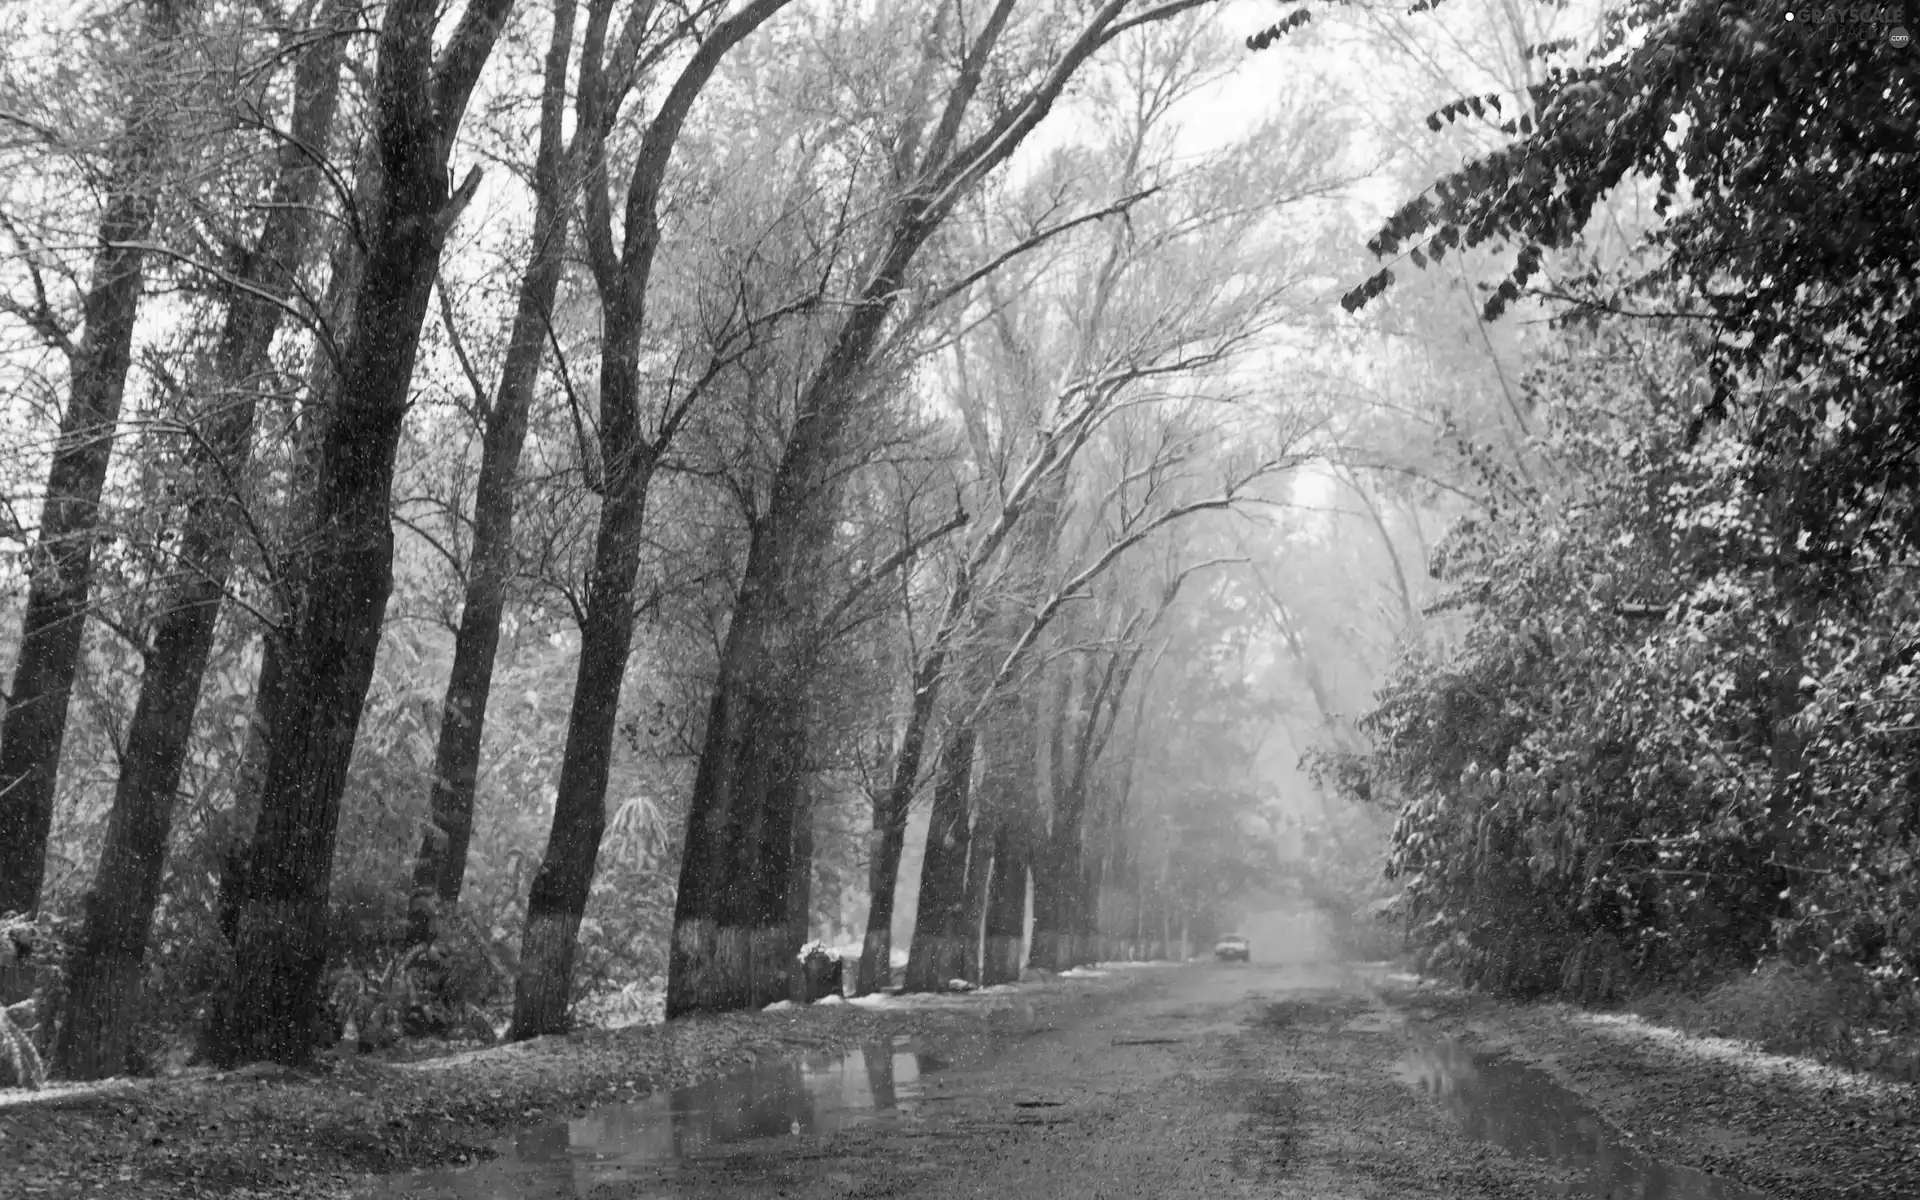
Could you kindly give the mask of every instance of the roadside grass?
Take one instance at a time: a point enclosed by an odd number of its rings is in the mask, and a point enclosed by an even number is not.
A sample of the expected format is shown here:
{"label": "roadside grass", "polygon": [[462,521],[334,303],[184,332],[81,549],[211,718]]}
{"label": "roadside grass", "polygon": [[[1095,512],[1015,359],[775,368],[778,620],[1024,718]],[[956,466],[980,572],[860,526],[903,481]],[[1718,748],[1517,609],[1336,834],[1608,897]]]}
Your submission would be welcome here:
{"label": "roadside grass", "polygon": [[1889,995],[1864,973],[1845,973],[1774,960],[1695,989],[1660,988],[1627,1003],[1627,1010],[1644,1019],[1689,1033],[1745,1041],[1771,1053],[1797,1055],[1904,1083],[1920,1083],[1920,996]]}

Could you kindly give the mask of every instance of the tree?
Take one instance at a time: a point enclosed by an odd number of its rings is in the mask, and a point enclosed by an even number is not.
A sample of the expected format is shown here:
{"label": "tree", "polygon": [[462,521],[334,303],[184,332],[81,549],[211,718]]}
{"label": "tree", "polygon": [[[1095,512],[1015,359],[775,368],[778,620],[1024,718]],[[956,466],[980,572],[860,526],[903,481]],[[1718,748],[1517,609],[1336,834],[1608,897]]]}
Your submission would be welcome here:
{"label": "tree", "polygon": [[34,298],[6,306],[63,351],[68,363],[68,396],[48,477],[23,620],[20,650],[0,727],[0,912],[33,912],[38,905],[69,700],[88,610],[97,517],[128,373],[147,256],[143,243],[153,227],[166,175],[170,134],[174,126],[169,77],[177,67],[186,8],[175,0],[150,0],[142,5],[125,80],[131,96],[106,156],[107,189],[89,281],[81,300],[82,330],[72,342],[35,273]]}
{"label": "tree", "polygon": [[[486,411],[482,456],[474,491],[473,526],[461,615],[443,704],[430,797],[431,824],[423,835],[413,868],[412,937],[431,941],[439,908],[457,903],[465,874],[481,745],[511,567],[516,478],[538,377],[553,327],[553,311],[564,268],[570,202],[577,190],[579,147],[567,144],[563,126],[577,10],[577,0],[555,0],[541,93],[538,143],[532,180],[535,203],[532,238],[517,294],[513,322],[493,401]],[[629,69],[618,69],[616,78],[629,77]]]}
{"label": "tree", "polygon": [[[1889,504],[1908,512],[1915,479],[1915,429],[1907,417],[1920,384],[1914,351],[1916,232],[1884,215],[1910,210],[1920,187],[1904,149],[1920,112],[1920,93],[1909,54],[1884,39],[1864,44],[1787,16],[1784,3],[1759,3],[1730,21],[1714,10],[1658,0],[1612,8],[1586,66],[1552,66],[1520,96],[1465,96],[1428,117],[1429,128],[1461,120],[1487,120],[1509,139],[1423,191],[1390,218],[1369,245],[1376,254],[1430,266],[1454,249],[1499,241],[1519,249],[1484,306],[1489,321],[1528,291],[1586,313],[1668,313],[1699,322],[1713,333],[1713,391],[1698,415],[1705,423],[1746,404],[1759,416],[1748,436],[1796,474],[1795,517],[1838,584],[1854,554],[1883,555],[1908,537],[1910,522],[1872,520]],[[1535,284],[1551,266],[1549,253],[1575,245],[1603,200],[1638,177],[1653,182],[1659,227],[1645,240],[1645,268],[1627,275],[1569,265],[1558,281]],[[1804,375],[1818,379],[1811,392],[1788,402],[1767,402],[1763,380]],[[1355,310],[1390,285],[1391,269],[1382,269],[1342,300]]]}
{"label": "tree", "polygon": [[678,77],[642,136],[625,199],[623,244],[614,251],[607,177],[605,70],[592,62],[598,43],[589,29],[589,74],[581,90],[581,126],[600,133],[586,144],[589,186],[584,234],[601,303],[600,430],[602,501],[582,621],[582,642],[552,832],[529,898],[511,1037],[525,1038],[566,1028],[573,950],[604,828],[607,772],[634,618],[633,590],[640,563],[640,535],[650,483],[659,460],[708,382],[723,370],[759,314],[741,313],[742,327],[721,343],[703,377],[674,399],[651,436],[642,426],[641,335],[654,256],[660,239],[658,208],[673,148],[695,102],[727,52],[783,7],[789,0],[755,0],[709,30]]}
{"label": "tree", "polygon": [[149,629],[138,702],[129,723],[112,812],[78,943],[70,956],[68,1000],[53,1063],[62,1077],[83,1079],[118,1073],[124,1062],[140,995],[141,971],[195,710],[232,564],[243,496],[233,495],[233,482],[246,476],[259,390],[271,368],[269,351],[307,254],[338,97],[345,6],[331,3],[316,12],[307,47],[297,60],[287,139],[276,149],[267,216],[237,273],[218,279],[227,311],[219,340],[194,388],[212,394],[205,430],[192,440],[188,455],[195,476],[181,539],[182,572]]}
{"label": "tree", "polygon": [[[753,529],[747,564],[728,631],[694,792],[676,910],[668,995],[669,1014],[757,1005],[787,994],[790,965],[782,863],[791,852],[797,769],[806,756],[802,697],[819,626],[817,572],[835,531],[834,483],[849,439],[870,398],[862,382],[919,253],[961,200],[1020,146],[1090,56],[1124,32],[1200,6],[1205,0],[1179,0],[1134,12],[1127,0],[1109,0],[1053,47],[1035,78],[982,92],[1017,5],[1001,0],[970,30],[958,8],[941,4],[927,29],[910,104],[892,138],[900,188],[877,235],[850,309],[800,398],[796,436],[786,445],[764,519]],[[941,99],[930,103],[948,35],[961,38],[965,49]],[[1004,99],[986,112],[972,112],[983,95]]]}
{"label": "tree", "polygon": [[390,594],[393,535],[389,521],[389,491],[421,328],[447,235],[479,182],[475,171],[454,189],[447,173],[456,130],[512,0],[471,0],[436,55],[437,6],[420,0],[398,0],[387,7],[378,36],[369,152],[362,165],[378,176],[362,180],[359,224],[365,247],[331,387],[310,505],[311,528],[287,569],[288,616],[276,636],[281,665],[275,686],[262,696],[269,742],[261,808],[239,901],[233,993],[212,1040],[217,1060],[304,1062],[315,1043],[319,983],[326,953],[327,891],[341,796]]}
{"label": "tree", "polygon": [[[1328,133],[1317,112],[1304,114],[1275,141],[1271,130],[1191,163],[1170,158],[1168,135],[1180,126],[1182,103],[1216,79],[1231,59],[1206,22],[1180,19],[1139,31],[1097,76],[1097,143],[1059,151],[1021,195],[997,202],[1014,211],[1057,209],[1076,188],[1105,187],[1122,217],[1064,233],[1044,262],[1014,278],[988,277],[970,295],[963,320],[974,332],[955,339],[951,392],[960,410],[982,505],[993,511],[954,570],[945,612],[922,653],[887,810],[876,810],[876,831],[903,827],[925,739],[943,684],[943,666],[958,644],[985,641],[1004,655],[1020,635],[1021,623],[991,616],[990,610],[1042,603],[1052,536],[1079,454],[1115,413],[1173,391],[1251,346],[1285,313],[1296,262],[1264,240],[1266,219],[1289,202],[1324,191],[1332,177],[1327,157],[1312,151]],[[878,986],[897,850],[876,858],[862,986]],[[1192,270],[1211,253],[1248,253],[1239,291],[1227,299]],[[967,890],[976,900],[987,895],[988,848],[1002,836],[989,822]],[[960,845],[941,840],[922,862],[929,879],[959,878],[942,856]],[[908,972],[917,986],[942,987],[954,973],[925,958]],[[951,937],[974,928],[965,911],[954,910]],[[915,943],[946,938],[923,919]],[[987,228],[999,213],[983,208],[977,222]],[[965,712],[976,697],[962,696],[955,705]],[[1028,822],[1009,811],[1010,830]]]}

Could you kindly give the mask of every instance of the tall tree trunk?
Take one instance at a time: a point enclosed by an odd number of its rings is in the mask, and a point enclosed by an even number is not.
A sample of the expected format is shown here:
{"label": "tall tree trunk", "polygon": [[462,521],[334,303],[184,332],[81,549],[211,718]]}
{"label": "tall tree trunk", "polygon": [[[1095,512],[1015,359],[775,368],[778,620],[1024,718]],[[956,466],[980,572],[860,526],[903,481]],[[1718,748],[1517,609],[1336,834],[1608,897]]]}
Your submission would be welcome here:
{"label": "tall tree trunk", "polygon": [[965,902],[958,928],[962,969],[959,978],[978,985],[981,977],[984,930],[989,888],[993,870],[993,857],[1001,821],[997,815],[982,812],[975,820],[969,839],[969,851],[965,884]]}
{"label": "tall tree trunk", "polygon": [[1036,765],[1037,744],[1033,734],[1032,708],[1015,697],[996,701],[985,721],[983,761],[976,808],[982,813],[976,823],[968,882],[969,918],[966,928],[969,967],[978,961],[980,975],[967,977],[982,982],[1007,982],[1008,963],[1015,979],[1025,910],[1025,864],[1018,846],[1035,805],[1030,786]]}
{"label": "tall tree trunk", "polygon": [[889,986],[891,971],[891,927],[895,909],[899,867],[904,847],[905,819],[892,819],[887,797],[880,797],[875,800],[874,827],[869,840],[869,905],[866,930],[855,982],[854,995],[861,996],[881,991]]}
{"label": "tall tree trunk", "polygon": [[1054,804],[1049,831],[1034,864],[1036,906],[1030,961],[1034,967],[1058,972],[1074,965],[1073,944],[1082,871],[1083,824],[1087,797],[1085,727],[1075,736],[1070,714],[1075,691],[1071,678],[1062,686],[1052,748]]}
{"label": "tall tree trunk", "polygon": [[1056,825],[1045,851],[1035,866],[1036,912],[1030,963],[1034,967],[1060,972],[1074,965],[1074,941],[1079,928],[1080,897],[1084,876],[1078,814],[1069,810],[1062,824],[1062,814],[1056,814]]}
{"label": "tall tree trunk", "polygon": [[895,910],[899,868],[910,807],[917,787],[928,732],[936,707],[946,660],[944,645],[937,642],[913,675],[913,695],[888,791],[875,802],[869,866],[869,912],[854,994],[865,995],[886,989],[891,983],[891,931]]}
{"label": "tall tree trunk", "polygon": [[811,789],[806,789],[796,807],[792,839],[793,850],[787,873],[788,880],[787,897],[789,961],[795,963],[790,986],[792,1000],[807,1002],[805,973],[799,967],[799,953],[808,941],[811,928],[812,875],[814,844],[813,818],[814,806]]}
{"label": "tall tree trunk", "polygon": [[514,484],[526,436],[529,413],[549,334],[549,321],[564,268],[571,189],[563,127],[576,12],[575,0],[555,0],[553,29],[546,60],[534,181],[536,208],[529,259],[520,282],[514,320],[494,402],[487,413],[475,499],[467,581],[442,712],[430,798],[430,821],[414,864],[410,935],[417,943],[433,940],[441,910],[458,902],[466,868],[484,727],[512,561],[512,535],[515,512]]}
{"label": "tall tree trunk", "polygon": [[252,711],[222,835],[221,870],[216,902],[217,924],[229,948],[237,944],[239,913],[251,855],[252,843],[265,790],[267,761],[271,743],[267,723],[269,707],[264,699],[270,690],[279,686],[283,674],[278,639],[270,635],[263,639],[262,661],[256,682]]}
{"label": "tall tree trunk", "polygon": [[[659,244],[658,205],[674,147],[696,100],[726,53],[791,0],[756,0],[711,30],[682,69],[641,138],[625,203],[623,247],[613,251],[604,140],[612,124],[605,65],[598,61],[608,8],[596,6],[590,14],[579,121],[592,135],[582,148],[593,184],[588,190],[585,238],[602,306],[601,452],[607,478],[590,577],[580,658],[550,842],[531,887],[510,1037],[526,1038],[566,1028],[573,955],[605,825],[605,796],[620,690],[634,622],[633,596],[647,493],[654,469],[686,407],[668,415],[650,441],[641,428],[640,350],[651,270]],[[757,893],[772,911],[777,944],[784,945],[787,874],[783,870]],[[789,839],[777,855],[783,868],[794,850]],[[791,814],[782,834],[791,839]]]}
{"label": "tall tree trunk", "polygon": [[1009,817],[999,822],[992,851],[993,867],[986,918],[981,983],[988,986],[1016,982],[1019,978],[1027,912],[1027,821]]}
{"label": "tall tree trunk", "polygon": [[858,376],[872,353],[919,240],[896,246],[809,385],[798,424],[777,471],[768,514],[755,525],[743,579],[728,630],[692,797],[671,943],[667,1014],[761,1006],[784,994],[783,912],[760,903],[761,879],[772,870],[769,855],[789,852],[759,832],[791,822],[791,815],[776,811],[806,757],[804,708],[809,666],[818,650],[820,563],[833,535],[831,479],[840,460]]}
{"label": "tall tree trunk", "polygon": [[906,821],[890,819],[885,796],[875,799],[874,827],[869,837],[868,909],[865,933],[854,984],[854,995],[861,996],[885,990],[890,985],[892,949],[891,927],[896,908],[899,868],[904,848]]}
{"label": "tall tree trunk", "polygon": [[245,476],[261,380],[271,371],[270,345],[280,325],[281,307],[265,297],[286,297],[307,254],[312,223],[309,215],[323,175],[315,152],[323,155],[331,137],[344,39],[337,32],[345,0],[334,0],[317,16],[315,36],[296,69],[290,139],[279,154],[268,217],[228,299],[225,326],[203,384],[215,396],[213,421],[190,455],[196,490],[182,530],[182,558],[192,573],[173,587],[151,627],[138,698],[130,724],[98,871],[85,905],[84,925],[69,964],[69,995],[54,1058],[56,1072],[70,1079],[93,1079],[122,1071],[140,996],[141,971],[172,823],[174,801],[232,561],[240,496],[226,494],[230,481]]}
{"label": "tall tree trunk", "polygon": [[575,684],[549,842],[530,889],[510,1035],[515,1040],[567,1030],[573,958],[606,823],[605,798],[621,690],[634,624],[633,590],[640,559],[640,535],[653,460],[648,455],[609,465],[609,493],[603,505],[587,595]]}
{"label": "tall tree trunk", "polygon": [[34,549],[14,676],[0,720],[0,913],[36,911],[44,876],[57,774],[89,601],[98,511],[130,365],[134,328],[144,282],[143,243],[153,226],[171,121],[165,112],[164,62],[178,37],[185,4],[178,0],[145,0],[135,54],[148,61],[136,66],[126,117],[112,149],[112,169],[88,288],[82,299],[83,333],[69,357],[70,389],[50,467],[39,533]]}
{"label": "tall tree trunk", "polygon": [[308,1059],[319,1031],[319,984],[326,957],[327,904],[341,796],[373,668],[392,582],[391,484],[421,328],[446,236],[479,179],[473,174],[457,193],[449,187],[448,157],[474,83],[500,31],[512,0],[471,0],[435,62],[434,45],[440,5],[429,0],[391,0],[378,39],[371,136],[379,147],[382,200],[362,223],[368,251],[355,293],[311,506],[312,528],[288,569],[291,609],[283,636],[284,684],[265,695],[270,744],[263,799],[239,910],[234,994],[212,1050],[223,1064],[262,1058],[295,1065]]}
{"label": "tall tree trunk", "polygon": [[971,726],[949,731],[942,747],[923,864],[915,924],[905,982],[908,991],[939,991],[962,970],[964,950],[962,931],[966,907],[965,879],[969,847],[968,812],[976,734]]}

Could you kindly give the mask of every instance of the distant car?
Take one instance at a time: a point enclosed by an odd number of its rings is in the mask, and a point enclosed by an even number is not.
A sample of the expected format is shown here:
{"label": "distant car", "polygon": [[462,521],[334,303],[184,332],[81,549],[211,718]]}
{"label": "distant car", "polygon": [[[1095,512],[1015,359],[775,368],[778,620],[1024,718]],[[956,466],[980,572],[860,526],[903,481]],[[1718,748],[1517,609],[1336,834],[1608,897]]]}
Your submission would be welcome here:
{"label": "distant car", "polygon": [[1232,934],[1223,937],[1215,943],[1214,952],[1217,959],[1221,961],[1231,961],[1250,962],[1250,944],[1246,938],[1236,934]]}

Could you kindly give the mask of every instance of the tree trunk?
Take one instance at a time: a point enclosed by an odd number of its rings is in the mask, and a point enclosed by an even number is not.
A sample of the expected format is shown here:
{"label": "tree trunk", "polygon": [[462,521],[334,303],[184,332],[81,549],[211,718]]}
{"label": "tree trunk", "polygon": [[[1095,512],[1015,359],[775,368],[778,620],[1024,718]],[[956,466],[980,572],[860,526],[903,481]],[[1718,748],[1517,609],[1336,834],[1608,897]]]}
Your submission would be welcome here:
{"label": "tree trunk", "polygon": [[1102,863],[1097,853],[1083,856],[1083,872],[1077,894],[1077,908],[1074,927],[1074,966],[1085,965],[1099,960],[1099,901],[1102,877]]}
{"label": "tree trunk", "polygon": [[981,983],[988,986],[1017,982],[1019,978],[1027,912],[1027,840],[1024,821],[1009,818],[998,825],[992,851],[993,863],[991,884],[985,923],[985,938]]}
{"label": "tree trunk", "polygon": [[86,623],[98,511],[129,368],[135,322],[144,282],[143,252],[133,246],[147,239],[156,217],[158,183],[171,123],[165,113],[164,58],[178,36],[184,6],[177,0],[145,0],[137,54],[157,61],[137,67],[126,118],[113,148],[109,189],[87,291],[82,299],[83,333],[69,361],[70,389],[51,463],[38,536],[30,561],[29,581],[14,675],[0,720],[0,912],[33,912],[38,906],[70,695]]}
{"label": "tree trunk", "polygon": [[[943,644],[937,642],[913,675],[913,697],[888,792],[875,803],[869,867],[869,912],[854,994],[865,995],[886,989],[891,983],[891,931],[895,908],[899,866],[910,808],[917,787],[928,732],[935,711],[947,658]],[[957,586],[954,594],[963,608],[964,592]]]}
{"label": "tree trunk", "polygon": [[528,417],[549,334],[549,322],[564,267],[571,181],[566,177],[563,123],[576,11],[574,0],[555,0],[553,33],[547,54],[534,182],[536,205],[529,261],[521,278],[515,314],[496,396],[487,414],[474,505],[473,530],[465,594],[444,701],[430,796],[430,821],[414,864],[409,936],[416,942],[431,941],[437,932],[439,913],[458,902],[466,869],[485,720],[512,562],[512,535],[515,512],[514,484],[527,432]]}
{"label": "tree trunk", "polygon": [[[601,449],[607,475],[586,606],[580,662],[554,820],[546,854],[532,884],[511,1036],[524,1038],[565,1029],[571,990],[572,959],[605,825],[605,796],[620,689],[634,622],[633,596],[648,487],[660,455],[671,439],[675,418],[669,416],[650,442],[642,432],[640,354],[651,267],[659,244],[658,205],[672,151],[695,101],[725,54],[790,0],[756,0],[712,30],[680,73],[642,137],[626,200],[623,250],[612,251],[610,207],[604,189],[605,145],[611,115],[595,108],[607,86],[602,64],[592,62],[590,85],[581,91],[581,123],[597,122],[584,149],[598,181],[589,197],[586,239],[602,306]],[[774,921],[759,950],[780,973],[778,983],[784,994],[792,956],[777,954],[785,942],[786,865],[793,851],[789,813],[774,877],[757,879],[756,895]],[[587,42],[599,42],[606,9],[594,10]]]}
{"label": "tree trunk", "polygon": [[264,796],[239,909],[233,1001],[213,1050],[223,1065],[262,1058],[295,1065],[307,1061],[319,1031],[319,985],[326,958],[327,903],[339,806],[393,583],[389,495],[419,336],[445,237],[472,189],[449,189],[448,156],[472,86],[497,37],[511,0],[470,0],[436,65],[433,42],[440,6],[427,0],[394,0],[387,8],[379,39],[371,135],[380,149],[383,200],[363,224],[368,253],[355,293],[311,506],[312,528],[288,569],[291,610],[284,638],[284,685],[265,695],[270,742]]}
{"label": "tree trunk", "polygon": [[998,818],[982,813],[975,821],[969,840],[969,852],[965,886],[965,903],[958,929],[962,942],[960,953],[962,968],[959,977],[977,985],[981,979],[984,926],[988,902],[988,892],[993,869],[992,860],[997,838]]}
{"label": "tree trunk", "polygon": [[[567,1030],[574,952],[606,823],[605,800],[620,693],[634,625],[633,589],[639,565],[646,496],[654,464],[650,454],[635,446],[624,463],[609,463],[608,495],[603,504],[592,569],[589,573],[580,653],[550,837],[530,892],[509,1038],[517,1040]],[[622,380],[603,366],[603,398],[622,387],[638,388],[637,371]],[[603,414],[617,411],[620,400],[603,401]]]}
{"label": "tree trunk", "polygon": [[796,807],[792,838],[793,850],[787,873],[788,881],[786,904],[788,916],[788,961],[793,964],[790,980],[790,998],[798,1002],[810,1002],[805,972],[800,966],[800,951],[808,943],[811,926],[812,872],[814,846],[813,825],[813,798],[810,790],[805,790]]}
{"label": "tree trunk", "polygon": [[239,911],[265,786],[266,766],[271,741],[267,725],[269,706],[264,699],[270,690],[278,686],[283,673],[278,639],[271,633],[263,639],[262,660],[257,678],[252,712],[222,836],[221,873],[215,904],[217,924],[229,947],[237,944]]}
{"label": "tree trunk", "polygon": [[269,348],[280,323],[281,308],[253,293],[285,297],[306,255],[312,229],[308,214],[323,176],[312,152],[323,152],[330,141],[344,40],[333,33],[347,6],[337,0],[318,16],[315,37],[296,71],[290,142],[281,150],[269,215],[228,301],[225,327],[210,367],[214,420],[190,455],[197,491],[182,529],[182,560],[194,572],[172,589],[153,625],[95,883],[86,900],[84,925],[69,963],[69,992],[54,1061],[57,1073],[68,1079],[95,1079],[122,1071],[139,1002],[141,971],[171,829],[174,801],[232,561],[239,496],[223,495],[227,481],[245,476],[260,384],[271,367]]}
{"label": "tree trunk", "polygon": [[875,803],[875,827],[871,835],[868,888],[870,900],[867,924],[855,985],[855,996],[866,995],[884,990],[891,984],[891,928],[894,914],[899,867],[904,847],[905,819],[895,820],[883,810],[889,807],[886,799],[882,798]]}
{"label": "tree trunk", "polygon": [[667,1014],[761,1006],[784,994],[784,914],[776,886],[771,905],[762,901],[771,859],[791,852],[772,832],[791,823],[792,814],[778,811],[806,757],[805,696],[820,631],[821,562],[834,533],[832,489],[858,395],[856,383],[875,347],[924,232],[915,227],[898,237],[808,388],[798,421],[776,474],[769,511],[755,527],[723,653],[691,802],[670,953]]}
{"label": "tree trunk", "polygon": [[962,970],[965,945],[962,928],[966,909],[965,877],[969,846],[968,812],[976,734],[970,726],[949,732],[942,747],[922,870],[919,897],[905,983],[908,991],[939,991]]}
{"label": "tree trunk", "polygon": [[1077,964],[1075,945],[1081,930],[1081,892],[1084,885],[1078,814],[1070,805],[1065,814],[1056,814],[1056,820],[1065,822],[1054,830],[1050,845],[1036,869],[1036,914],[1031,960],[1033,966],[1052,971],[1063,971]]}

